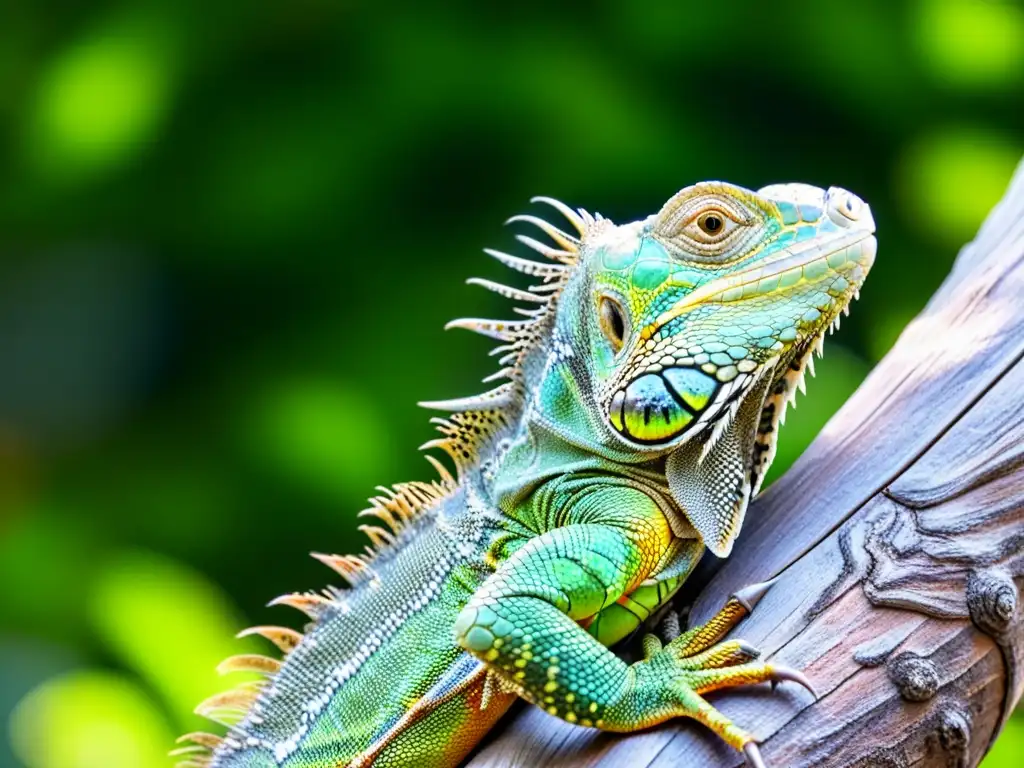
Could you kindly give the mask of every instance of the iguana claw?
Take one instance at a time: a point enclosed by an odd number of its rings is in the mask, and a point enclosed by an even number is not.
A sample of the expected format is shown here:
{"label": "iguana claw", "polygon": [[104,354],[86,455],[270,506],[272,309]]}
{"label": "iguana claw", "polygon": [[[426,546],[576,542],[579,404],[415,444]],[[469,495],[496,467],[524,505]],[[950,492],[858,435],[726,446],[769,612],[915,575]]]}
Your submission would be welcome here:
{"label": "iguana claw", "polygon": [[771,686],[773,691],[781,681],[791,681],[800,685],[808,691],[816,700],[819,698],[818,694],[810,680],[801,672],[789,667],[772,664],[772,673]]}
{"label": "iguana claw", "polygon": [[752,612],[754,608],[771,587],[777,582],[778,578],[774,578],[765,582],[750,584],[734,593],[731,597],[738,602],[745,608],[748,613]]}
{"label": "iguana claw", "polygon": [[760,751],[756,743],[752,741],[743,746],[743,750],[747,763],[754,768],[766,768],[765,764],[761,756]]}

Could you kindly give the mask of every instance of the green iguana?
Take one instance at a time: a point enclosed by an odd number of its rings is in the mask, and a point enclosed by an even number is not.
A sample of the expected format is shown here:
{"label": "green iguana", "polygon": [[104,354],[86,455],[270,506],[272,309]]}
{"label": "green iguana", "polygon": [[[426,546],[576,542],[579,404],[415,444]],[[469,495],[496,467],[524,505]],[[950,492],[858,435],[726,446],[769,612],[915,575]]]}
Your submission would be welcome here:
{"label": "green iguana", "polygon": [[206,700],[196,711],[228,727],[227,735],[188,734],[180,765],[212,768],[450,766],[458,764],[519,695],[567,722],[614,732],[637,731],[677,717],[693,717],[761,766],[754,738],[701,698],[709,690],[768,681],[810,682],[797,671],[757,660],[759,652],[740,640],[722,640],[768,586],[756,585],[729,600],[718,616],[664,644],[652,634],[644,638],[645,659],[628,665],[607,648],[634,631],[675,593],[707,548],[726,558],[775,452],[778,427],[824,337],[857,294],[875,257],[874,223],[868,206],[848,191],[797,184],[774,185],[755,191],[708,181],[685,188],[647,219],[623,225],[542,197],[570,222],[574,235],[530,214],[509,219],[540,228],[550,245],[521,234],[517,239],[550,260],[543,263],[489,250],[490,256],[539,283],[523,290],[480,279],[469,281],[529,306],[517,321],[462,319],[449,323],[498,340],[501,385],[479,396],[422,404],[451,414],[435,420],[443,436],[424,447],[443,449],[455,463],[456,476],[428,454],[440,477],[386,488],[368,511],[388,527],[362,526],[373,543],[365,555],[314,555],[347,580],[350,588],[288,595],[273,601],[300,609],[313,620],[302,633],[273,625],[249,628],[283,650],[284,660],[246,654],[225,660],[221,671],[257,671],[266,677]]}

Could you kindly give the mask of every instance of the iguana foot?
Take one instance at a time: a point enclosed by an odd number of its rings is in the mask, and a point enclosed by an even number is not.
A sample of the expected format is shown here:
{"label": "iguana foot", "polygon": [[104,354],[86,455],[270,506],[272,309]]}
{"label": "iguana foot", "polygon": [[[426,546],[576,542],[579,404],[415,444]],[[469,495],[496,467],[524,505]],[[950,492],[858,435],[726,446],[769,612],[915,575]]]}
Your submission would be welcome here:
{"label": "iguana foot", "polygon": [[713,690],[768,681],[774,686],[783,681],[795,681],[817,697],[812,684],[801,672],[782,665],[757,662],[760,651],[741,640],[722,641],[723,636],[750,612],[773,582],[749,586],[731,597],[719,612],[705,624],[691,629],[665,644],[656,635],[647,635],[643,642],[645,661],[637,666],[638,675],[646,679],[641,688],[660,689],[675,716],[689,717],[704,724],[736,749],[743,752],[749,764],[757,768],[765,768],[753,736],[735,725],[724,715],[711,706],[701,695]]}

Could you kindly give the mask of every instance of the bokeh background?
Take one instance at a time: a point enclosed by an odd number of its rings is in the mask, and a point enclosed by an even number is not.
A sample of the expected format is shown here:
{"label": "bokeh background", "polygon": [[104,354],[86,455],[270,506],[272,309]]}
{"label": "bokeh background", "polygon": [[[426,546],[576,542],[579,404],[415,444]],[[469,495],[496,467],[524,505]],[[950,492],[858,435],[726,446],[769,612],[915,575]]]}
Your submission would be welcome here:
{"label": "bokeh background", "polygon": [[[694,3],[605,0],[583,4],[382,3],[293,0],[287,3],[157,0],[149,2],[3,3],[0,37],[0,765],[30,768],[146,768],[169,765],[165,753],[175,735],[202,725],[191,708],[223,685],[213,670],[220,659],[251,647],[231,636],[248,623],[298,622],[284,609],[263,607],[275,594],[325,585],[330,574],[304,553],[362,549],[354,517],[376,484],[432,476],[415,447],[433,435],[415,400],[474,393],[491,366],[480,338],[440,330],[452,316],[502,313],[501,300],[463,284],[465,276],[503,276],[479,250],[485,244],[521,252],[501,223],[536,194],[552,195],[622,221],[646,215],[680,187],[703,178],[723,178],[751,187],[790,179],[853,188],[874,206],[882,248],[872,278],[785,429],[773,476],[790,464],[925,303],[1006,184],[1024,148],[1024,8],[997,0]],[[985,768],[1020,765],[1024,720],[1013,721]]]}

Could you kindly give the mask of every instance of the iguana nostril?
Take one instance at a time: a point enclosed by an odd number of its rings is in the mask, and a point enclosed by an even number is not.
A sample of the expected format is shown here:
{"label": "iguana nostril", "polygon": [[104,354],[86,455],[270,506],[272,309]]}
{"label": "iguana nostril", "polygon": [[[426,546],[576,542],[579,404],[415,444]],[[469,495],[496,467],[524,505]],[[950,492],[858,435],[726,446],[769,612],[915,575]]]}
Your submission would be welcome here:
{"label": "iguana nostril", "polygon": [[832,222],[841,227],[847,228],[855,226],[861,220],[865,205],[861,199],[855,195],[843,189],[836,187],[832,187],[827,191],[826,202],[828,215]]}

